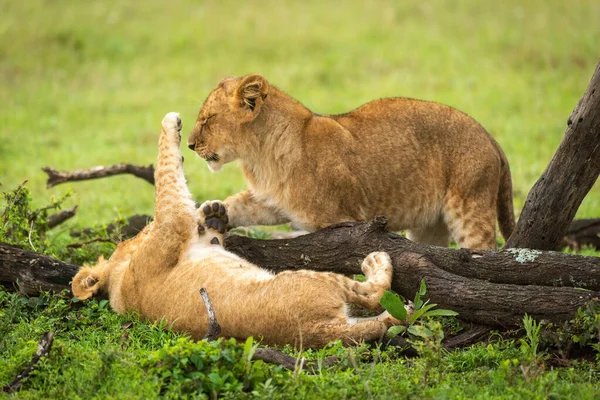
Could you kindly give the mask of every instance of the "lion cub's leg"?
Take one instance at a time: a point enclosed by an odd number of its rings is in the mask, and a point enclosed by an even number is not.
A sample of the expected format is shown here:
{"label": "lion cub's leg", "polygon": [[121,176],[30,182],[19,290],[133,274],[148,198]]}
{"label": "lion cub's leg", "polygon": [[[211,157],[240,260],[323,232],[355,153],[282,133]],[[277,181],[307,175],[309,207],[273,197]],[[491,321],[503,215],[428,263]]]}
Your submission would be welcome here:
{"label": "lion cub's leg", "polygon": [[155,172],[155,217],[150,230],[132,259],[133,270],[139,270],[145,274],[156,272],[176,265],[181,251],[196,229],[195,204],[189,191],[184,177],[180,145],[182,124],[178,114],[173,112],[168,114],[163,118],[159,144],[158,156]]}
{"label": "lion cub's leg", "polygon": [[468,199],[458,198],[450,199],[446,204],[444,210],[445,218],[451,233],[456,242],[461,248],[478,249],[496,249],[496,203],[490,199],[485,198],[483,194],[478,197]]}
{"label": "lion cub's leg", "polygon": [[437,246],[446,247],[450,244],[450,234],[447,226],[442,218],[439,218],[437,222],[427,227],[407,230],[406,235],[407,238],[413,241]]}
{"label": "lion cub's leg", "polygon": [[289,222],[289,219],[283,216],[280,211],[265,204],[254,196],[251,190],[246,190],[237,194],[228,197],[224,202],[227,208],[229,217],[229,226],[233,227],[259,225],[277,225]]}
{"label": "lion cub's leg", "polygon": [[390,288],[392,275],[392,267],[391,260],[388,254],[384,252],[375,252],[368,255],[363,262],[361,268],[366,277],[366,282],[360,282],[339,274],[307,271],[302,272],[313,275],[318,279],[334,281],[338,287],[342,290],[346,303],[355,304],[369,310],[376,310],[380,307],[379,302],[384,292]]}

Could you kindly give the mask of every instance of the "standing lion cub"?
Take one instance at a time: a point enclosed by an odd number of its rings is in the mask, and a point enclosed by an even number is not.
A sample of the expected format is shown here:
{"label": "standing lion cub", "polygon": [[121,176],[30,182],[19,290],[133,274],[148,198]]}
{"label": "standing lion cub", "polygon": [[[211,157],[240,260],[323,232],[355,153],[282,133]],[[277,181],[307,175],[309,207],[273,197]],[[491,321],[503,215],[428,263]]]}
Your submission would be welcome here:
{"label": "standing lion cub", "polygon": [[406,229],[409,239],[447,247],[451,235],[462,248],[495,249],[496,219],[504,237],[508,239],[514,227],[511,175],[506,157],[498,145],[482,126],[466,114],[445,105],[405,98],[382,99],[366,104],[351,112],[339,115],[317,115],[258,75],[248,75],[240,78],[226,78],[211,92],[201,109],[195,126],[188,140],[188,146],[207,161],[210,169],[216,171],[225,163],[239,159],[250,189],[226,199],[231,227],[254,225],[272,225],[291,221],[296,227],[311,231],[342,221],[362,221],[384,214],[389,218],[389,228],[394,231]]}
{"label": "standing lion cub", "polygon": [[72,290],[77,299],[86,299],[99,292],[107,292],[113,309],[120,313],[133,309],[151,321],[167,320],[176,330],[189,332],[196,339],[202,338],[208,330],[208,315],[199,293],[200,288],[206,288],[222,331],[221,336],[242,339],[252,336],[262,339],[265,344],[293,344],[311,347],[319,347],[339,338],[347,344],[378,339],[397,321],[386,312],[374,318],[351,318],[347,316],[347,302],[373,310],[378,309],[380,297],[391,285],[392,267],[389,256],[382,252],[371,253],[361,265],[367,282],[358,282],[340,275],[301,270],[285,272],[275,275],[248,262],[224,249],[223,244],[227,213],[221,202],[206,202],[197,210],[185,182],[180,151],[181,121],[177,113],[170,113],[163,119],[155,177],[156,195],[154,221],[134,238],[119,244],[109,260],[100,258],[96,266],[82,268],[73,279]]}

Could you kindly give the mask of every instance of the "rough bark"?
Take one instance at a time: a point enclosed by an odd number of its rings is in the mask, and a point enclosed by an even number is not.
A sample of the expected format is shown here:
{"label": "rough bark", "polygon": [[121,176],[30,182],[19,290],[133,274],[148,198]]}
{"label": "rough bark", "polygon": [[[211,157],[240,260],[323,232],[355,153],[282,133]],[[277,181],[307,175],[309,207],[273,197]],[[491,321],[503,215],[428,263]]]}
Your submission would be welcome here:
{"label": "rough bark", "polygon": [[47,184],[47,189],[59,184],[67,182],[87,180],[108,177],[120,174],[131,174],[146,181],[154,186],[154,169],[153,165],[145,166],[140,166],[124,163],[108,166],[99,166],[83,170],[77,170],[64,172],[58,171],[50,167],[45,167],[41,169],[48,175]]}
{"label": "rough bark", "polygon": [[[519,326],[525,313],[543,319],[558,321],[570,319],[578,308],[600,295],[600,258],[566,255],[561,253],[511,249],[500,251],[478,251],[444,248],[412,242],[401,236],[386,231],[386,218],[378,217],[369,223],[342,223],[311,234],[292,239],[267,241],[232,235],[226,241],[226,248],[256,264],[273,271],[306,269],[335,272],[350,275],[361,273],[360,265],[365,256],[373,251],[387,251],[392,258],[394,266],[393,290],[408,298],[412,298],[419,287],[421,279],[426,279],[430,300],[441,307],[459,311],[461,319],[479,324],[507,327]],[[32,294],[40,287],[53,290],[65,288],[78,267],[10,246],[0,245],[0,282],[20,282],[22,291]]]}
{"label": "rough bark", "polygon": [[72,278],[78,270],[79,266],[73,265],[35,252],[24,250],[16,246],[0,243],[0,283],[7,287],[14,288],[18,288],[21,293],[30,296],[38,295],[42,290],[59,291],[65,289],[70,289],[70,282]]}
{"label": "rough bark", "polygon": [[600,172],[600,63],[599,61],[586,91],[568,120],[566,133],[558,149],[544,172],[529,193],[515,230],[507,242],[506,247],[520,248],[524,247],[545,250],[551,250],[557,248],[575,215],[582,201],[594,184]]}

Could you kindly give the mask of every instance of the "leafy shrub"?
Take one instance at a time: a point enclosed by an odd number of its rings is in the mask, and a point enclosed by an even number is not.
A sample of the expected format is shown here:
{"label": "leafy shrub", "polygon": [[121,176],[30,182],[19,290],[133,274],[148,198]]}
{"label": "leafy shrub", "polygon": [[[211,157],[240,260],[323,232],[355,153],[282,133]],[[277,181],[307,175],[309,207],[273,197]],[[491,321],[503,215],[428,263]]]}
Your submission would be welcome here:
{"label": "leafy shrub", "polygon": [[150,374],[157,375],[162,379],[164,391],[175,392],[182,394],[202,393],[215,397],[223,392],[236,393],[253,390],[257,384],[266,380],[269,369],[263,367],[263,361],[250,362],[255,347],[252,338],[248,339],[244,346],[238,345],[234,339],[225,340],[221,339],[209,342],[205,341],[195,342],[188,338],[181,338],[150,354],[146,364]]}

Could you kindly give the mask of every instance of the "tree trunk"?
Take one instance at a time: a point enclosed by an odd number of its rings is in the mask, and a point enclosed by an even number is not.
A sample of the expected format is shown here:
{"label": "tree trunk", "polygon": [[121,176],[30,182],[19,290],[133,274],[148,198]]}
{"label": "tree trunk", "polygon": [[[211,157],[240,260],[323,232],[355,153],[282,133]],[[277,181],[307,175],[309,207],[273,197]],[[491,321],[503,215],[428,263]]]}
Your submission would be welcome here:
{"label": "tree trunk", "polygon": [[[293,239],[277,240],[260,240],[234,235],[229,236],[226,241],[227,249],[262,267],[276,271],[306,269],[335,272],[350,275],[361,273],[360,265],[365,256],[374,251],[387,251],[392,258],[394,269],[392,289],[407,298],[412,298],[418,289],[421,279],[425,279],[431,301],[460,313],[460,319],[480,324],[508,327],[519,325],[525,312],[542,319],[560,321],[572,318],[576,310],[593,298],[600,296],[600,258],[568,255],[560,253],[510,249],[502,251],[478,251],[444,248],[417,243],[385,230],[387,220],[384,216],[367,223],[344,223],[335,225],[318,232]],[[0,245],[0,282],[14,282],[19,279],[21,290],[30,295],[41,288],[54,290],[68,288],[68,283],[77,270],[75,266],[11,246]]]}
{"label": "tree trunk", "polygon": [[568,126],[564,137],[549,165],[529,193],[515,229],[507,242],[506,247],[551,250],[557,248],[575,215],[582,201],[594,184],[600,172],[600,61],[586,91],[567,122]]}

